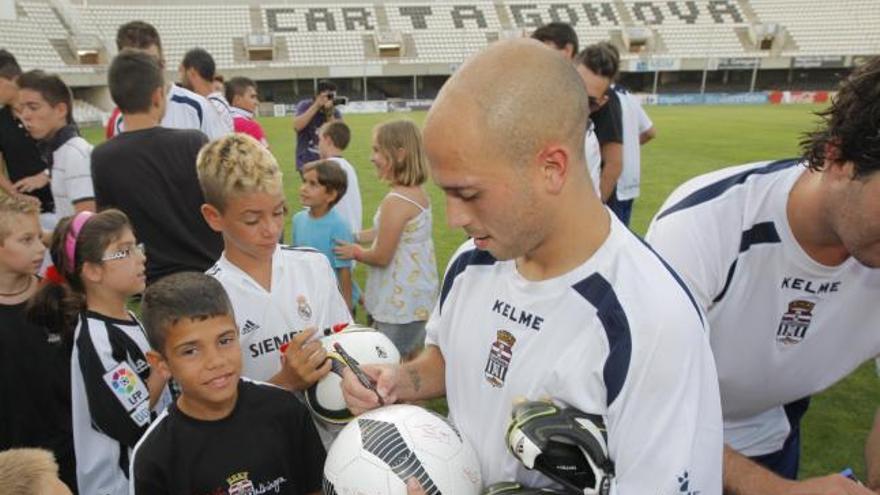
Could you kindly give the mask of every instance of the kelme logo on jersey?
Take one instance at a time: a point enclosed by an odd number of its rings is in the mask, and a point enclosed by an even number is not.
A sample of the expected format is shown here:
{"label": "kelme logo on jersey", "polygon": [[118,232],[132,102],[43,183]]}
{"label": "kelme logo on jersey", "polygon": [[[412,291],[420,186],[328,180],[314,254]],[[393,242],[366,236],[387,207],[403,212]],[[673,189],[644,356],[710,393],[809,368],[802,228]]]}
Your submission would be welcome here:
{"label": "kelme logo on jersey", "polygon": [[777,330],[776,342],[784,346],[793,345],[799,343],[804,339],[813,316],[812,311],[815,305],[813,302],[802,300],[795,300],[789,303],[787,312],[782,317]]}
{"label": "kelme logo on jersey", "polygon": [[298,295],[296,300],[297,304],[297,310],[298,314],[302,319],[307,320],[311,319],[312,313],[311,307],[308,302],[307,298],[303,295]]}
{"label": "kelme logo on jersey", "polygon": [[492,344],[484,371],[486,379],[494,387],[503,387],[512,357],[512,350],[517,339],[510,332],[503,330],[498,330],[496,336],[496,341]]}
{"label": "kelme logo on jersey", "polygon": [[254,495],[255,491],[253,483],[248,478],[248,472],[239,472],[227,478],[227,483],[229,484],[228,495]]}

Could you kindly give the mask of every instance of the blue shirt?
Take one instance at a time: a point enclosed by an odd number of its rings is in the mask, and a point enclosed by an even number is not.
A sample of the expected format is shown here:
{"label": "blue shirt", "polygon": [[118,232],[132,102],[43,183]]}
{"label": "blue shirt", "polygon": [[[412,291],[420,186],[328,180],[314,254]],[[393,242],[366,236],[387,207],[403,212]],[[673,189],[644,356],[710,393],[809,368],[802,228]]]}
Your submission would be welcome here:
{"label": "blue shirt", "polygon": [[[297,247],[310,247],[319,251],[326,256],[334,270],[352,267],[352,261],[338,258],[333,251],[337,240],[350,243],[354,242],[354,236],[348,224],[336,210],[332,209],[320,218],[315,218],[310,215],[308,210],[303,210],[294,215],[292,222],[293,245]],[[352,281],[352,296],[355,303],[359,296],[359,290]]]}

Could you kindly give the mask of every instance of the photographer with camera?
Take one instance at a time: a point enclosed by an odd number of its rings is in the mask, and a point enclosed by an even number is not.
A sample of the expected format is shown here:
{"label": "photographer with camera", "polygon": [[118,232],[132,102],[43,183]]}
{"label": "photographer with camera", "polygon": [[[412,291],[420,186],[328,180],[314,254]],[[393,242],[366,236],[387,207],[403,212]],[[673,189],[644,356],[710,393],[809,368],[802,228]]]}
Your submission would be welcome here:
{"label": "photographer with camera", "polygon": [[318,130],[324,123],[342,119],[342,115],[336,106],[345,103],[346,99],[336,97],[336,85],[330,81],[322,80],[317,83],[317,93],[315,97],[300,101],[296,106],[296,114],[293,122],[294,128],[297,133],[296,163],[297,171],[301,173],[303,164],[319,159],[318,144]]}

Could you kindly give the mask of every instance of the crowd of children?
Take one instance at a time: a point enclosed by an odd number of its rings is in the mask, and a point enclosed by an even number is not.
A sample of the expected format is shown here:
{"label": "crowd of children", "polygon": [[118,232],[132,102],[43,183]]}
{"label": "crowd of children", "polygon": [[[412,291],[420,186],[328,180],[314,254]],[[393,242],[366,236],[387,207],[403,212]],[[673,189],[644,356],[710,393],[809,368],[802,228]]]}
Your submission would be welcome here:
{"label": "crowd of children", "polygon": [[[0,479],[11,472],[83,494],[212,493],[248,486],[260,493],[320,493],[324,455],[338,430],[311,417],[303,404],[303,391],[330,372],[330,361],[316,334],[321,329],[352,322],[359,305],[366,303],[366,317],[395,341],[403,354],[415,351],[424,342],[424,325],[439,291],[432,240],[430,201],[422,186],[428,174],[418,127],[407,121],[385,123],[374,131],[372,159],[379,178],[391,187],[369,230],[362,230],[362,202],[356,169],[343,156],[352,138],[348,125],[334,118],[317,129],[319,160],[303,165],[299,198],[304,209],[293,216],[290,246],[282,242],[288,207],[281,170],[256,120],[256,85],[247,78],[232,78],[225,87],[236,132],[210,140],[194,125],[179,125],[192,110],[174,104],[185,89],[165,86],[161,42],[151,25],[136,22],[120,27],[120,52],[110,64],[107,81],[117,108],[111,123],[113,137],[93,150],[73,122],[71,92],[57,76],[35,71],[6,78],[17,84],[16,112],[47,169],[0,194],[0,353],[0,450],[17,447],[0,458]],[[56,215],[47,219],[38,199],[22,194],[37,190],[43,180],[51,187]],[[365,295],[352,277],[356,261],[365,264],[368,272]],[[166,120],[171,111],[178,124]]]}

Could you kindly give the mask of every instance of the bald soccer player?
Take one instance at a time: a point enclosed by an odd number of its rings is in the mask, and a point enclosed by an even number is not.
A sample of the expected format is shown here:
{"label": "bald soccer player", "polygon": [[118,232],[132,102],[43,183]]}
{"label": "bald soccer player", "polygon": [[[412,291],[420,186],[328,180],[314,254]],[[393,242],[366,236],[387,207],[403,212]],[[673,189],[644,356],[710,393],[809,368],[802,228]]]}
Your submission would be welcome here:
{"label": "bald soccer player", "polygon": [[[553,484],[538,472],[525,470],[507,450],[504,439],[514,399],[547,397],[602,417],[607,428],[610,454],[616,465],[615,493],[623,495],[678,494],[684,488],[705,495],[721,494],[722,433],[717,378],[701,313],[685,288],[664,263],[601,204],[590,181],[584,157],[588,96],[571,62],[535,40],[499,41],[466,62],[444,85],[427,118],[423,134],[434,180],[445,192],[450,226],[462,228],[472,238],[459,248],[447,269],[439,301],[427,325],[427,347],[415,360],[398,366],[366,366],[385,402],[408,401],[447,395],[451,418],[478,452],[484,484],[513,480],[532,486],[549,487]],[[348,372],[343,386],[349,406],[358,411],[378,407],[377,398]]]}

